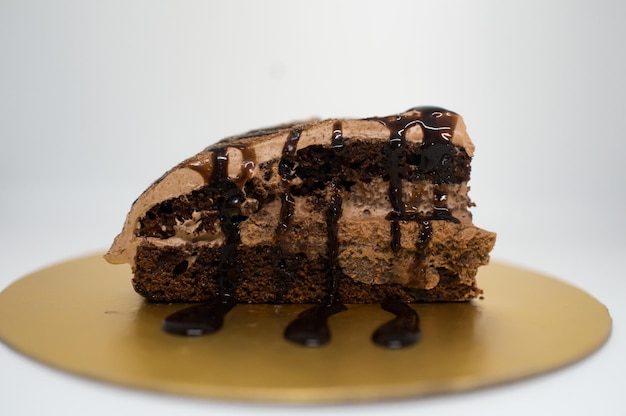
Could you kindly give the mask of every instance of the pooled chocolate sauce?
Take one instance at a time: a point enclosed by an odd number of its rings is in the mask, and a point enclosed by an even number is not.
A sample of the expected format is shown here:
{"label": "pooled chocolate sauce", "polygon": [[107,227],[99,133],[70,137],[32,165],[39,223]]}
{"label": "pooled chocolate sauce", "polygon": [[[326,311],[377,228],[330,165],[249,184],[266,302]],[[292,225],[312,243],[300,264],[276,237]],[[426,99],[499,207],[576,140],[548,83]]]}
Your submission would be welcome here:
{"label": "pooled chocolate sauce", "polygon": [[319,347],[329,342],[331,337],[328,325],[328,318],[333,315],[347,310],[347,308],[343,303],[336,301],[328,303],[324,303],[316,305],[300,313],[296,319],[289,323],[284,332],[284,337],[288,340],[294,343],[309,347]]}
{"label": "pooled chocolate sauce", "polygon": [[419,317],[416,311],[407,304],[403,302],[392,300],[387,300],[381,304],[383,309],[396,315],[396,317],[379,327],[372,336],[372,339],[375,344],[388,348],[396,349],[411,346],[420,340],[420,332]]}
{"label": "pooled chocolate sauce", "polygon": [[224,299],[219,298],[211,302],[205,302],[185,308],[166,317],[163,322],[162,327],[165,332],[176,335],[191,336],[197,336],[211,334],[216,332],[222,327],[225,315],[237,304],[235,299],[231,297]]}

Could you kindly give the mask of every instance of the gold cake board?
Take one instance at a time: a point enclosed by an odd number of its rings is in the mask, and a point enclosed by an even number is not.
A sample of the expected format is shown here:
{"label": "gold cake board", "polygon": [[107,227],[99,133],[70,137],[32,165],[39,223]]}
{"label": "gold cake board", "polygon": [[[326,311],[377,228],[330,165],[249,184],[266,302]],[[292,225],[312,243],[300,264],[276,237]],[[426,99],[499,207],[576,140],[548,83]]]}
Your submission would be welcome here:
{"label": "gold cake board", "polygon": [[166,334],[161,329],[162,318],[181,308],[182,304],[149,304],[132,291],[130,267],[109,265],[97,254],[61,263],[31,274],[17,281],[0,293],[0,339],[20,353],[64,371],[109,383],[167,393],[219,399],[287,403],[331,403],[419,397],[425,395],[459,392],[516,380],[544,373],[575,362],[597,350],[609,337],[612,324],[606,307],[585,292],[557,280],[528,270],[494,262],[479,271],[478,281],[486,296],[469,303],[415,304],[421,320],[422,338],[418,344],[405,349],[392,350],[378,347],[369,339],[374,330],[394,316],[375,305],[349,305],[349,310],[330,318],[331,343],[319,348],[307,348],[287,342],[282,335],[285,328],[307,305],[237,305],[226,317],[223,329],[215,334],[199,337],[182,337]]}

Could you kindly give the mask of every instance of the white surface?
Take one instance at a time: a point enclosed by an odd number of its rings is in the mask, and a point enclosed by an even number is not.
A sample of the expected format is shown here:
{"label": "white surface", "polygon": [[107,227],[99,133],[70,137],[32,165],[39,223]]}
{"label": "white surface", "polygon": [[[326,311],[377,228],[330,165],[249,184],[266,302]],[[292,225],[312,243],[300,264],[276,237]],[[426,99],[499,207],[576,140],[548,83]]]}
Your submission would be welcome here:
{"label": "white surface", "polygon": [[426,2],[406,1],[316,2],[10,1],[0,1],[0,159],[1,211],[0,290],[31,270],[107,247],[120,228],[131,202],[152,181],[177,162],[225,136],[276,123],[311,117],[386,115],[424,104],[442,105],[463,114],[478,150],[473,165],[472,194],[476,224],[500,233],[494,258],[549,273],[584,289],[607,305],[615,323],[612,337],[602,350],[580,363],[541,377],[468,394],[377,404],[303,408],[259,406],[162,396],[88,381],[40,365],[0,344],[0,414],[8,415],[47,413],[94,415],[127,414],[178,415],[235,414],[418,414],[530,414],[622,414],[625,410],[625,278],[621,260],[626,250],[625,143],[622,121],[626,98],[626,26],[622,23],[626,8],[621,2]]}

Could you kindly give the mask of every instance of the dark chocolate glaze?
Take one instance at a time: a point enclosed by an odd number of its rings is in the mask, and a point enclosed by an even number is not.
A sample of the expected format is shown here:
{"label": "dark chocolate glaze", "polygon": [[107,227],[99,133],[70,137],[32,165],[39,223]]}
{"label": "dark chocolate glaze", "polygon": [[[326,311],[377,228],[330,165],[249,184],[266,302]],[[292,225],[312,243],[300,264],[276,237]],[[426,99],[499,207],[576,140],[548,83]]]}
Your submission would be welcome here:
{"label": "dark chocolate glaze", "polygon": [[[192,306],[175,313],[165,318],[163,322],[163,329],[167,332],[182,335],[201,335],[215,332],[221,328],[224,316],[236,305],[235,292],[241,268],[237,249],[240,242],[240,223],[244,218],[241,214],[241,206],[245,200],[245,195],[228,176],[228,154],[227,147],[225,146],[213,150],[212,159],[212,167],[206,181],[210,188],[215,188],[216,194],[220,196],[217,201],[218,216],[225,239],[220,256],[217,276],[219,292],[213,301]],[[197,170],[205,173],[210,171],[204,170]]]}
{"label": "dark chocolate glaze", "polygon": [[[338,292],[342,271],[338,259],[339,251],[338,228],[338,222],[342,214],[342,197],[338,186],[334,181],[331,185],[331,193],[326,213],[327,237],[327,248],[328,266],[326,272],[327,294],[326,299],[322,304],[316,305],[304,311],[293,321],[287,327],[283,335],[289,341],[309,347],[318,347],[328,343],[331,337],[327,322],[329,317],[340,312],[347,310],[346,306],[340,301]],[[340,123],[335,123],[332,141],[332,148],[337,151],[343,147],[343,142]]]}
{"label": "dark chocolate glaze", "polygon": [[423,220],[421,223],[420,232],[419,232],[416,244],[419,251],[423,250],[428,243],[432,237],[432,223],[428,220]]}
{"label": "dark chocolate glaze", "polygon": [[372,339],[375,344],[388,348],[398,349],[410,346],[416,343],[420,338],[420,332],[419,317],[415,310],[405,303],[393,300],[387,300],[381,304],[383,309],[396,315],[396,317],[379,327],[372,335]]}
{"label": "dark chocolate glaze", "polygon": [[[213,301],[188,307],[169,316],[163,322],[163,329],[169,333],[183,335],[201,335],[215,332],[221,328],[225,316],[236,304],[235,291],[241,270],[238,249],[241,240],[239,223],[246,218],[241,215],[241,206],[245,200],[244,187],[252,175],[256,162],[254,152],[245,145],[228,140],[211,149],[212,153],[211,165],[191,164],[187,166],[204,175],[208,186],[216,191],[218,216],[225,239],[220,256],[218,271],[219,292]],[[444,162],[450,151],[449,142],[457,120],[457,115],[439,107],[415,107],[416,114],[369,119],[380,122],[389,129],[388,158],[389,194],[392,210],[387,217],[391,225],[391,249],[399,251],[401,243],[400,221],[414,221],[421,224],[416,244],[419,254],[425,249],[432,236],[432,220],[459,221],[447,210],[445,193],[435,191],[434,212],[428,216],[406,211],[402,193],[401,162],[406,143],[406,130],[419,123],[424,133],[424,138],[416,156],[417,164],[426,172]],[[329,317],[348,309],[339,299],[340,280],[343,274],[338,259],[339,252],[338,223],[342,215],[342,198],[339,184],[333,181],[326,211],[328,268],[327,273],[327,293],[323,302],[304,311],[285,328],[284,335],[287,340],[306,346],[320,346],[327,343],[331,336],[328,324]],[[419,317],[413,309],[401,301],[387,300],[381,307],[397,316],[377,329],[371,337],[376,344],[389,348],[403,348],[414,344],[420,338]],[[289,188],[293,173],[298,142],[302,131],[302,126],[292,126],[285,141],[278,169],[282,184],[280,220],[276,230],[278,236],[289,228],[294,213],[295,201]],[[228,177],[228,147],[238,148],[242,153],[242,167],[240,176],[233,178]],[[341,121],[334,121],[330,147],[336,153],[345,147]],[[278,248],[277,279],[289,273]]]}
{"label": "dark chocolate glaze", "polygon": [[387,172],[389,176],[389,195],[392,211],[387,217],[390,221],[391,244],[392,251],[399,251],[401,244],[401,236],[400,221],[414,221],[445,220],[458,222],[444,205],[435,206],[433,215],[426,217],[407,212],[402,195],[402,179],[400,173],[400,161],[406,142],[406,131],[417,124],[421,125],[424,137],[418,151],[417,158],[419,166],[425,171],[433,170],[435,166],[445,162],[445,158],[449,155],[451,147],[450,142],[458,117],[456,114],[439,107],[416,107],[409,110],[416,112],[413,114],[369,119],[379,122],[387,127],[390,133],[389,139]]}
{"label": "dark chocolate glaze", "polygon": [[282,156],[278,168],[282,183],[282,191],[280,196],[281,204],[280,219],[276,230],[277,234],[285,232],[289,227],[295,208],[295,201],[289,189],[289,182],[292,177],[292,170],[294,166],[293,158],[295,157],[298,143],[302,129],[300,128],[292,128],[287,137],[282,152]]}
{"label": "dark chocolate glaze", "polygon": [[[241,143],[225,143],[218,146],[217,145],[207,148],[206,151],[212,152],[211,157],[211,163],[195,163],[192,161],[187,162],[185,166],[200,173],[210,187],[225,182],[231,182],[242,190],[245,184],[252,176],[256,163],[256,155],[253,149],[246,145]],[[242,154],[241,174],[237,177],[232,179],[228,177],[228,165],[229,163],[228,148],[235,148],[240,150]]]}
{"label": "dark chocolate glaze", "polygon": [[327,250],[329,266],[327,272],[328,294],[332,301],[337,298],[339,283],[342,273],[341,267],[338,260],[339,251],[338,228],[338,221],[342,214],[342,197],[337,187],[333,185],[333,192],[330,198],[330,202],[326,212],[327,234]]}
{"label": "dark chocolate glaze", "polygon": [[402,189],[402,181],[399,172],[399,162],[402,151],[405,145],[405,138],[404,133],[407,127],[398,124],[398,120],[391,120],[385,123],[390,129],[390,140],[389,145],[390,149],[388,157],[389,191],[389,195],[392,208],[392,213],[398,218],[390,218],[391,222],[391,237],[392,235],[391,246],[392,250],[396,251],[400,250],[401,240],[400,225],[399,220],[405,215],[405,207],[403,202]]}
{"label": "dark chocolate glaze", "polygon": [[215,149],[213,154],[214,160],[214,168],[211,176],[208,181],[209,187],[216,187],[221,196],[218,200],[218,216],[225,239],[222,249],[218,271],[220,298],[229,298],[233,296],[240,271],[239,258],[237,251],[240,240],[240,222],[244,219],[241,215],[241,206],[245,200],[245,196],[239,188],[232,186],[233,183],[228,176],[228,156],[226,148]]}
{"label": "dark chocolate glaze", "polygon": [[338,120],[334,122],[333,126],[333,130],[331,142],[331,148],[337,150],[342,149],[344,145],[344,140],[342,130],[342,121]]}

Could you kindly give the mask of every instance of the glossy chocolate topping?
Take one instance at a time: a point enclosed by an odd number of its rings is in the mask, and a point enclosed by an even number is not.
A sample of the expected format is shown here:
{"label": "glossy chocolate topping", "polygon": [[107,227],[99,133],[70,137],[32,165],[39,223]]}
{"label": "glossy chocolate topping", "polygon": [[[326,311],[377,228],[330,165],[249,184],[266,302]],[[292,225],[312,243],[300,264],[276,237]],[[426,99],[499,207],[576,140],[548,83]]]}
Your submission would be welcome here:
{"label": "glossy chocolate topping", "polygon": [[424,137],[423,141],[414,157],[421,170],[429,172],[445,162],[445,158],[450,155],[451,147],[450,140],[458,118],[456,114],[439,107],[416,107],[412,109],[418,112],[410,115],[403,115],[372,119],[386,126],[389,130],[388,166],[389,184],[389,197],[393,209],[389,216],[391,232],[391,249],[397,252],[400,248],[401,237],[400,228],[400,221],[417,221],[422,223],[424,228],[430,226],[424,222],[436,219],[453,221],[458,222],[440,202],[446,198],[437,194],[438,205],[432,217],[421,216],[416,213],[407,212],[403,199],[400,159],[406,144],[406,131],[417,124],[422,126]]}
{"label": "glossy chocolate topping", "polygon": [[[222,324],[224,315],[234,307],[234,294],[240,272],[240,259],[237,250],[241,240],[240,223],[247,218],[242,214],[242,205],[246,199],[245,190],[246,182],[251,178],[256,162],[254,151],[244,144],[231,141],[226,141],[210,149],[213,157],[205,163],[189,162],[187,166],[203,175],[209,189],[213,190],[220,226],[225,238],[221,250],[218,272],[219,292],[213,302],[192,307],[169,316],[164,322],[164,329],[170,333],[193,335],[215,332]],[[417,107],[402,115],[367,119],[381,123],[389,130],[388,143],[384,150],[387,159],[386,172],[389,184],[388,192],[392,210],[387,217],[390,223],[390,245],[393,251],[400,250],[401,240],[400,222],[412,221],[421,224],[416,248],[421,252],[428,244],[432,235],[432,221],[459,221],[450,214],[446,204],[446,193],[435,191],[434,212],[428,216],[407,210],[403,197],[403,163],[415,164],[422,174],[427,174],[448,162],[455,147],[450,141],[458,118],[456,114],[438,107]],[[300,314],[285,330],[285,337],[290,341],[308,346],[321,346],[331,338],[327,322],[329,317],[346,309],[339,299],[338,290],[343,273],[339,261],[338,223],[342,215],[342,194],[344,190],[341,180],[329,184],[326,211],[328,268],[327,273],[327,294],[324,301]],[[414,310],[404,303],[390,300],[382,304],[383,308],[395,314],[396,318],[379,328],[373,335],[373,342],[389,348],[400,348],[414,344],[419,338],[419,319]],[[279,199],[281,203],[279,222],[275,232],[278,237],[290,227],[295,211],[295,203],[291,188],[302,127],[293,126],[286,137],[278,167],[281,183]],[[423,139],[416,152],[406,156],[407,131],[418,124],[422,129]],[[328,146],[334,152],[344,151],[345,142],[341,121],[335,121]],[[229,165],[233,160],[231,149],[238,150],[239,175],[229,177]],[[286,273],[284,265],[277,261],[277,276]]]}
{"label": "glossy chocolate topping", "polygon": [[295,201],[289,187],[290,180],[294,177],[292,171],[294,167],[293,159],[296,154],[297,145],[301,134],[301,129],[292,127],[283,147],[283,156],[279,163],[279,173],[281,177],[282,191],[280,196],[281,204],[280,219],[276,231],[280,233],[284,232],[288,228],[295,209]]}

